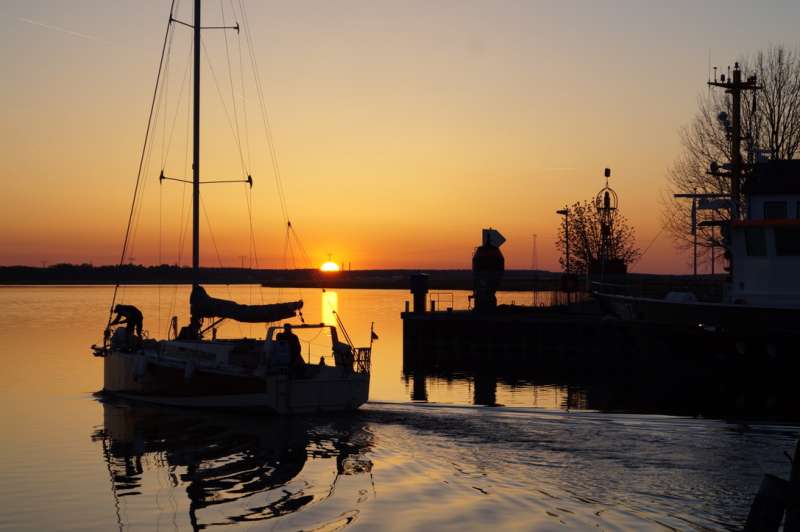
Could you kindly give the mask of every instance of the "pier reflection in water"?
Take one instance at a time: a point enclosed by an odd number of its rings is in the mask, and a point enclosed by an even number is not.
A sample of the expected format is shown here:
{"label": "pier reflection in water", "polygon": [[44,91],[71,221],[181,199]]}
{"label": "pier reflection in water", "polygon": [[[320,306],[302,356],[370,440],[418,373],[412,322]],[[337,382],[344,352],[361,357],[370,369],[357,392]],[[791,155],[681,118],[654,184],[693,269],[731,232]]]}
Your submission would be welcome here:
{"label": "pier reflection in water", "polygon": [[[95,431],[91,439],[100,442],[108,469],[120,528],[136,524],[127,521],[129,505],[137,508],[136,515],[158,513],[158,518],[182,528],[188,524],[195,530],[210,526],[263,521],[297,512],[313,503],[317,505],[331,497],[343,476],[358,476],[357,488],[350,490],[352,510],[342,512],[342,496],[327,516],[324,509],[313,512],[313,526],[345,524],[354,518],[357,504],[372,496],[372,463],[366,456],[372,445],[372,434],[355,418],[286,418],[224,414],[195,413],[134,405],[105,403],[103,407],[103,427]],[[153,491],[168,493],[159,508],[140,508],[154,500],[145,494]],[[312,475],[303,475],[306,469],[314,470]],[[138,497],[144,499],[133,503],[127,501]]]}
{"label": "pier reflection in water", "polygon": [[634,372],[622,375],[603,375],[595,378],[585,375],[567,375],[527,368],[508,368],[503,372],[486,369],[467,369],[451,372],[421,368],[405,367],[404,380],[408,398],[413,401],[428,402],[440,397],[448,397],[456,401],[488,406],[528,406],[569,411],[581,410],[736,419],[771,419],[785,421],[795,421],[800,418],[800,402],[793,388],[752,373],[726,372],[715,377],[680,374],[648,375]]}

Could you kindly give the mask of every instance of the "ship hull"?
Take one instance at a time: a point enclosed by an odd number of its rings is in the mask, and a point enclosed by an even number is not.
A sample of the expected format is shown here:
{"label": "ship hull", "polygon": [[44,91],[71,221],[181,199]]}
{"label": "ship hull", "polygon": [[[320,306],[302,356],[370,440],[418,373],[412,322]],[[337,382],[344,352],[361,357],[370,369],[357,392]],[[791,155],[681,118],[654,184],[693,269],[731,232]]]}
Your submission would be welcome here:
{"label": "ship hull", "polygon": [[339,368],[323,366],[307,366],[308,377],[292,378],[286,375],[233,375],[207,369],[189,369],[185,366],[163,362],[141,351],[131,352],[112,350],[104,358],[104,393],[139,402],[187,408],[254,409],[281,414],[296,414],[355,410],[367,401],[369,392],[369,373],[345,373]]}
{"label": "ship hull", "polygon": [[638,321],[675,326],[681,326],[714,330],[731,334],[742,333],[762,335],[796,335],[800,333],[800,309],[788,307],[773,307],[704,302],[685,302],[607,294],[594,293],[606,312],[626,321]]}

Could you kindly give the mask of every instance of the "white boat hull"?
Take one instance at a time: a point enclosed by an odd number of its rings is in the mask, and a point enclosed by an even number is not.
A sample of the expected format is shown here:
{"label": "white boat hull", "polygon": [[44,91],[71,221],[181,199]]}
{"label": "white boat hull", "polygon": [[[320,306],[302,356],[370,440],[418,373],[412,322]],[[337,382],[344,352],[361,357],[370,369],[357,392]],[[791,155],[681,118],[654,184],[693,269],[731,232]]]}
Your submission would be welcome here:
{"label": "white boat hull", "polygon": [[370,374],[366,373],[347,372],[332,366],[307,365],[305,378],[291,378],[287,375],[266,375],[262,377],[244,373],[240,375],[200,368],[188,372],[185,365],[161,361],[152,354],[111,350],[104,359],[104,392],[127,399],[168,406],[199,408],[261,409],[280,414],[296,414],[355,410],[368,400]]}

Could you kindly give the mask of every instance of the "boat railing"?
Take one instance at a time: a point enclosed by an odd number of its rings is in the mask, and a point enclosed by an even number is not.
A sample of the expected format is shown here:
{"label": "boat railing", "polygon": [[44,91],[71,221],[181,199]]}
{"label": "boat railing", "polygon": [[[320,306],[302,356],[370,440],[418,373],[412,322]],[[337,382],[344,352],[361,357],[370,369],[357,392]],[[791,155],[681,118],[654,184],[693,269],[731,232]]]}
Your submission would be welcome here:
{"label": "boat railing", "polygon": [[594,281],[591,284],[591,292],[613,295],[632,296],[642,296],[642,292],[641,287],[635,285],[611,283]]}
{"label": "boat railing", "polygon": [[354,347],[354,371],[357,373],[369,373],[371,364],[371,347]]}
{"label": "boat railing", "polygon": [[724,282],[721,276],[714,277],[708,276],[704,278],[695,279],[687,277],[662,278],[654,277],[649,278],[645,277],[634,278],[624,283],[615,283],[592,281],[591,286],[591,292],[612,295],[662,299],[672,292],[688,292],[693,294],[701,301],[718,301],[722,299]]}

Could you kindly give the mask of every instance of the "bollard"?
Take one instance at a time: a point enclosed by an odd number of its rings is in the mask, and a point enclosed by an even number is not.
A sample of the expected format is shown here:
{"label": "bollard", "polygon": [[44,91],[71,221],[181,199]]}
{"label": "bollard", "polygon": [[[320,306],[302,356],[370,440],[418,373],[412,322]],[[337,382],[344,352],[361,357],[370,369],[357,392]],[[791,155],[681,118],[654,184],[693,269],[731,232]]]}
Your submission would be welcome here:
{"label": "bollard", "polygon": [[426,302],[428,290],[428,274],[419,273],[417,274],[412,274],[410,278],[411,292],[413,295],[413,312],[417,314],[426,313]]}

